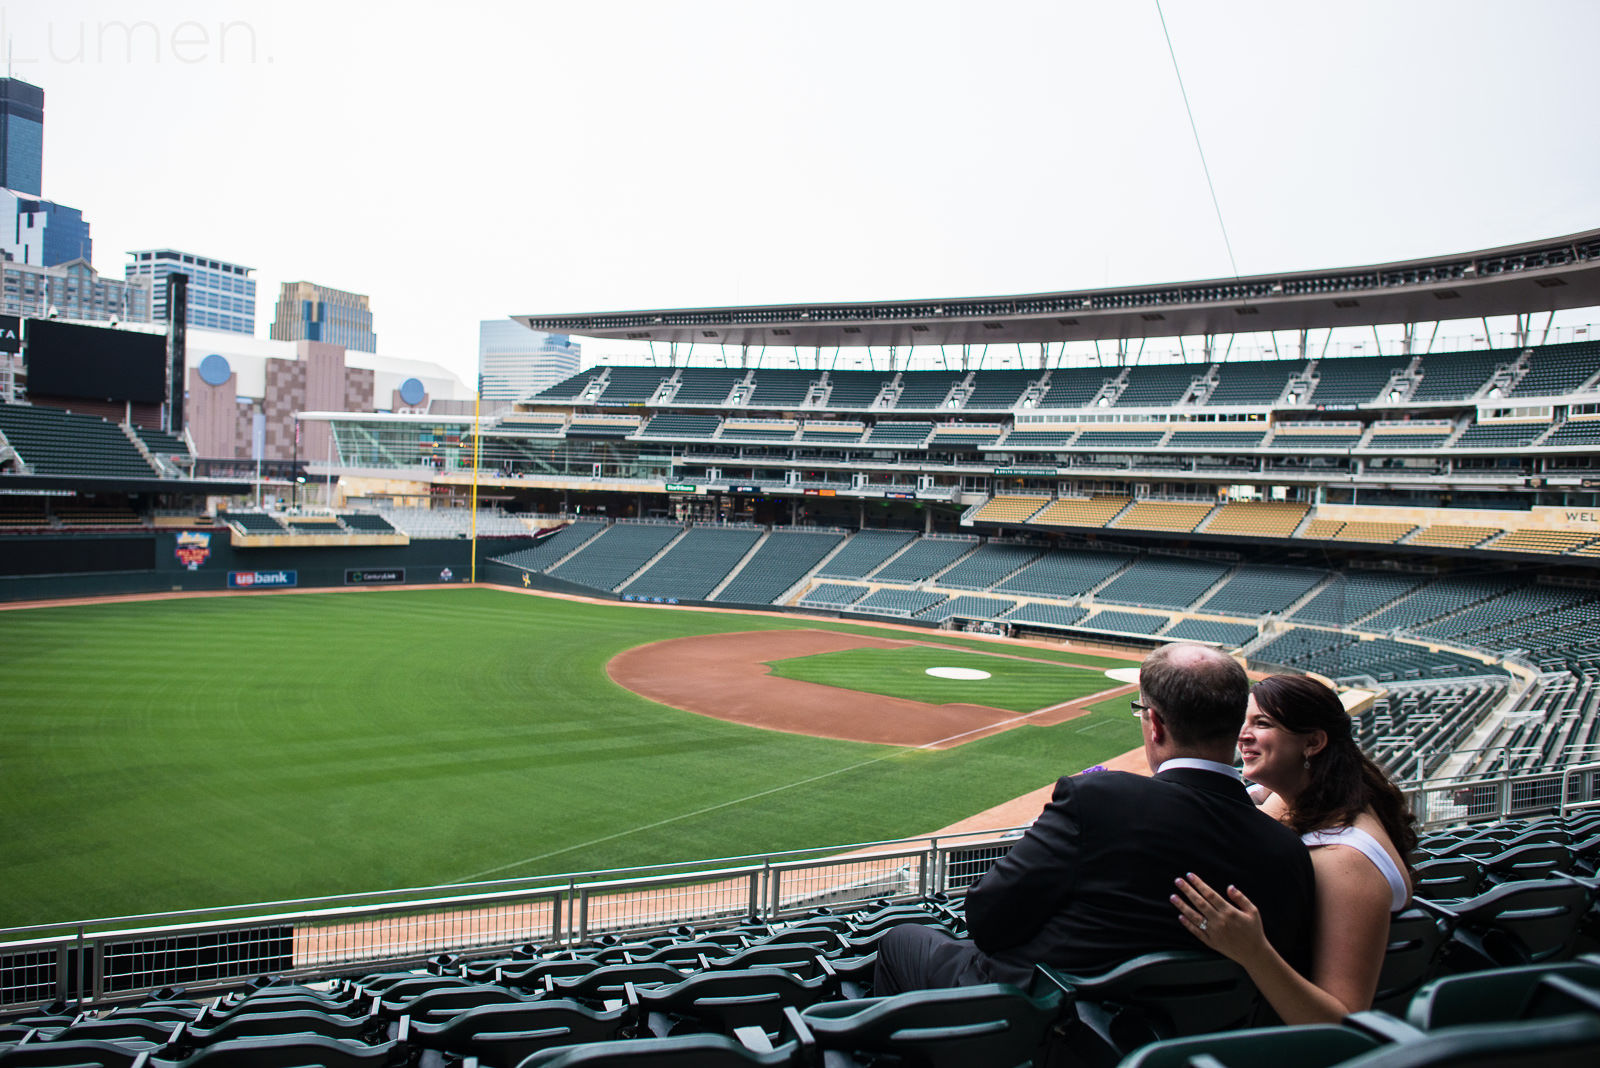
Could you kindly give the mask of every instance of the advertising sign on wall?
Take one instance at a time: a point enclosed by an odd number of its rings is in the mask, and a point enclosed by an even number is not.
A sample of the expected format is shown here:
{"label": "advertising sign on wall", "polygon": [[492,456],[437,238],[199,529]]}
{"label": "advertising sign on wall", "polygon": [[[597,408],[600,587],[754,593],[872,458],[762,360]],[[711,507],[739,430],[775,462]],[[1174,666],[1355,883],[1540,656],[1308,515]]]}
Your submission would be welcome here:
{"label": "advertising sign on wall", "polygon": [[232,571],[228,573],[228,588],[243,589],[280,588],[297,586],[298,571],[294,570],[279,570],[275,571]]}

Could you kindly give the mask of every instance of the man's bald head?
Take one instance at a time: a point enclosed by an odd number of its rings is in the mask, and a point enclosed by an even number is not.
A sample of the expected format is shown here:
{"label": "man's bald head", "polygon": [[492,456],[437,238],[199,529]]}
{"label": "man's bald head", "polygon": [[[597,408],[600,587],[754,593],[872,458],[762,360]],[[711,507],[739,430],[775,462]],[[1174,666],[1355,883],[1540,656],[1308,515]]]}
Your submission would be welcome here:
{"label": "man's bald head", "polygon": [[1176,745],[1188,748],[1231,744],[1237,737],[1245,716],[1250,681],[1241,666],[1228,655],[1207,646],[1176,643],[1160,647],[1147,657],[1140,668],[1140,686],[1143,702],[1159,712]]}

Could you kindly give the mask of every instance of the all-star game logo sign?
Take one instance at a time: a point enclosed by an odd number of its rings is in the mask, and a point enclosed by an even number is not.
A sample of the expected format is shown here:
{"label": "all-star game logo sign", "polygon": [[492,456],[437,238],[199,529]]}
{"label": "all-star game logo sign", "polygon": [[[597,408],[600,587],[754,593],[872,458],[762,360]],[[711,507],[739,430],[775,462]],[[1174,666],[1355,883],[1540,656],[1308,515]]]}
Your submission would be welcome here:
{"label": "all-star game logo sign", "polygon": [[187,570],[196,571],[208,560],[210,552],[210,533],[185,531],[178,533],[175,551],[176,558]]}

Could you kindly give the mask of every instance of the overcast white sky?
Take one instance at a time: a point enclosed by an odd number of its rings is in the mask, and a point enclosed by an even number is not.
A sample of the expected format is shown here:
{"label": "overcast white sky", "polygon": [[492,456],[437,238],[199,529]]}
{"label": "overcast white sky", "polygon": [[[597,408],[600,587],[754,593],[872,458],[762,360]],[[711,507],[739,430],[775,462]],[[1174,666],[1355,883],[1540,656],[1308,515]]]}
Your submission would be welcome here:
{"label": "overcast white sky", "polygon": [[[479,320],[507,315],[723,304],[980,295],[1194,279],[1232,274],[1153,0],[1080,2],[537,0],[522,3],[30,2],[0,5],[15,74],[46,89],[44,195],[82,209],[92,225],[97,268],[120,276],[127,248],[177,247],[256,267],[258,335],[266,335],[279,282],[303,278],[370,295],[382,353],[439,361],[472,381]],[[1164,8],[1240,273],[1320,268],[1471,250],[1600,227],[1600,139],[1592,71],[1600,5],[1592,0],[1307,3],[1166,0]]]}

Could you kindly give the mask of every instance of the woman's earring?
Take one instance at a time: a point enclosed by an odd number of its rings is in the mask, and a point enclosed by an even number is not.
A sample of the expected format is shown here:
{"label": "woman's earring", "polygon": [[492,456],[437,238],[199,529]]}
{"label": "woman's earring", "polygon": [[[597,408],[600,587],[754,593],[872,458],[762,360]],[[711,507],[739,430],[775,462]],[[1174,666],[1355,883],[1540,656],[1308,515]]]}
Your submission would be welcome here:
{"label": "woman's earring", "polygon": [[1303,762],[1303,768],[1306,770],[1310,770],[1311,764],[1309,759],[1309,755],[1307,755]]}

